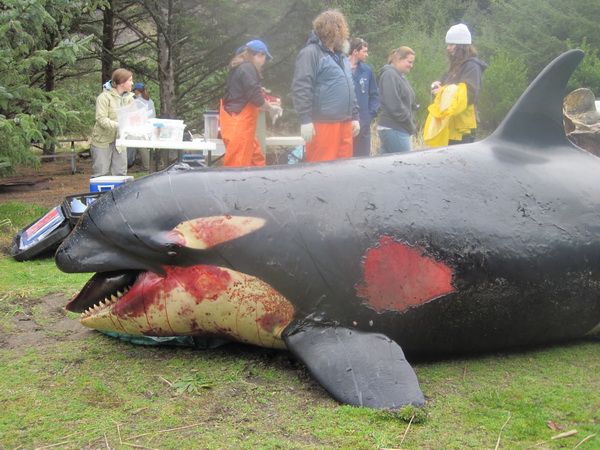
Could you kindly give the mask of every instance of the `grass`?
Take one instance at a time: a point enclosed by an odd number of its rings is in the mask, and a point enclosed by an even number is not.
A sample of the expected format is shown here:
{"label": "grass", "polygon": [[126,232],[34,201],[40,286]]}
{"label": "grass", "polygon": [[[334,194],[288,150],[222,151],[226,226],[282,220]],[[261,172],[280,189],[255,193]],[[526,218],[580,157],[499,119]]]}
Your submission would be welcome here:
{"label": "grass", "polygon": [[[52,347],[23,352],[0,351],[0,378],[3,386],[0,399],[5,411],[0,417],[0,441],[9,448],[61,444],[61,448],[105,447],[128,448],[126,444],[154,448],[220,448],[224,447],[293,448],[494,448],[499,438],[503,448],[524,448],[544,442],[542,448],[573,448],[584,439],[599,432],[598,406],[600,399],[598,342],[588,342],[518,354],[503,354],[478,358],[416,364],[416,370],[428,399],[425,409],[409,417],[335,404],[300,368],[295,368],[287,359],[285,352],[273,352],[237,345],[207,351],[134,346],[97,334],[84,341],[58,343]],[[551,437],[574,428],[578,434],[565,439],[552,441]],[[592,437],[585,448],[597,448],[597,437]],[[547,422],[554,422],[561,431],[551,429]],[[273,364],[278,376],[273,380]]]}
{"label": "grass", "polygon": [[[57,269],[52,257],[23,262],[17,262],[4,253],[0,258],[0,306],[12,300],[26,297],[33,298],[40,297],[50,292],[59,291],[64,292],[67,297],[75,295],[87,281],[91,274],[66,274]],[[0,326],[3,324],[2,316],[0,316]],[[19,308],[17,304],[14,308],[17,312]]]}
{"label": "grass", "polygon": [[[590,449],[600,447],[600,362],[598,340],[582,341],[561,346],[438,361],[423,361],[413,364],[427,399],[424,409],[408,408],[396,413],[340,405],[318,386],[301,365],[291,360],[288,353],[235,344],[209,350],[144,346],[136,346],[95,332],[84,339],[72,340],[60,334],[37,344],[12,348],[0,347],[0,448],[59,448],[63,449],[98,448],[258,448],[262,449],[291,448],[401,448],[410,449],[433,448],[573,448]],[[83,285],[89,274],[66,275],[57,270],[51,258],[18,263],[5,254],[0,256],[0,345],[21,333],[24,314],[42,330],[51,326],[56,317],[46,315],[42,304],[30,305],[27,300],[55,291],[64,292],[65,301]],[[4,239],[22,224],[31,223],[38,211],[23,213],[18,204],[10,206],[12,227],[0,229]],[[551,439],[573,429],[577,433],[561,439]],[[0,205],[0,221],[7,209]]]}

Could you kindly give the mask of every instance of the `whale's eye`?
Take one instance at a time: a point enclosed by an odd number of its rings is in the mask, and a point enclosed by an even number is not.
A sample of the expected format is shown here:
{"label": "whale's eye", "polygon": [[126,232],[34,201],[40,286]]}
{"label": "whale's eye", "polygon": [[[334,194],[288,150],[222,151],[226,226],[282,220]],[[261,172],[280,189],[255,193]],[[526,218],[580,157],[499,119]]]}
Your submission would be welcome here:
{"label": "whale's eye", "polygon": [[166,244],[167,256],[171,257],[175,257],[178,256],[179,252],[179,250],[181,247],[180,245],[172,243]]}

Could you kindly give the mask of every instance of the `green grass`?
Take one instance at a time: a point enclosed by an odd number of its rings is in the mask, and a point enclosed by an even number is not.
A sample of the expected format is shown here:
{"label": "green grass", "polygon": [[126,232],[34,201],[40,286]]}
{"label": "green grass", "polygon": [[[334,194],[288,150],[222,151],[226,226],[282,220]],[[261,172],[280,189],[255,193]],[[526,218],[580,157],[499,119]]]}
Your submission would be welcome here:
{"label": "green grass", "polygon": [[67,274],[57,269],[52,255],[24,262],[17,262],[9,255],[11,242],[16,233],[48,212],[47,208],[34,205],[26,205],[18,203],[0,204],[0,330],[8,329],[7,320],[14,314],[23,310],[20,306],[10,301],[14,299],[40,297],[50,292],[59,291],[71,296],[77,293],[89,278],[91,274]]}
{"label": "green grass", "polygon": [[[57,319],[47,315],[42,303],[26,301],[54,291],[64,292],[65,303],[85,282],[90,274],[62,274],[51,258],[18,263],[5,254],[0,259],[0,448],[42,448],[48,446],[62,449],[101,448],[240,448],[244,449],[333,448],[362,449],[393,448],[417,449],[428,448],[545,448],[600,448],[600,341],[590,340],[554,347],[438,361],[424,361],[413,364],[427,401],[423,409],[408,408],[395,413],[339,405],[310,377],[303,366],[290,360],[288,353],[235,344],[208,350],[133,345],[92,331],[82,339],[73,340],[57,331],[38,343],[11,349],[4,345],[32,321],[42,332]],[[12,225],[2,225],[0,236],[6,240],[17,229],[35,220],[40,211],[30,208],[23,218],[24,204],[0,205],[0,220],[7,216]],[[576,429],[576,435],[555,440],[551,437]],[[28,322],[16,320],[28,313]]]}
{"label": "green grass", "polygon": [[[107,442],[111,448],[128,448],[126,443],[151,448],[199,448],[237,447],[242,448],[440,448],[494,448],[499,438],[502,448],[524,448],[543,442],[542,448],[573,448],[585,438],[599,433],[600,367],[597,342],[587,342],[517,354],[502,354],[478,358],[425,363],[414,365],[427,398],[427,406],[406,417],[362,408],[338,405],[311,380],[307,379],[303,369],[291,366],[284,352],[273,352],[237,345],[203,351],[191,349],[135,346],[95,333],[87,340],[63,343],[24,352],[0,351],[1,404],[5,412],[0,417],[0,441],[8,448],[23,446],[27,448],[63,443],[60,448],[104,448]],[[560,434],[547,426],[550,420],[564,431],[577,430],[577,435],[552,442],[551,437]],[[594,437],[580,448],[597,448],[599,437]],[[181,389],[181,385],[194,385],[196,389]]]}
{"label": "green grass", "polygon": [[8,256],[2,255],[0,258],[0,284],[2,291],[0,298],[5,297],[39,296],[49,292],[59,290],[74,294],[78,291],[89,278],[91,274],[67,274],[58,270],[52,257],[49,257],[20,263]]}

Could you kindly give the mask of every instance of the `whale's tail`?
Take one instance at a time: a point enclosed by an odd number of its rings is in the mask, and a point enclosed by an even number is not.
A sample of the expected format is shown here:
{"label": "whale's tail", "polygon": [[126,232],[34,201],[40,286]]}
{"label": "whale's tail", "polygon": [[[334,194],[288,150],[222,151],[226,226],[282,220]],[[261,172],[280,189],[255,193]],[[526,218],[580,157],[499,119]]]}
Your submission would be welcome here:
{"label": "whale's tail", "polygon": [[513,142],[543,151],[550,147],[564,146],[569,141],[564,132],[562,112],[567,83],[576,68],[583,58],[583,52],[579,50],[571,50],[558,57],[547,66],[536,78],[525,91],[498,127],[487,139]]}

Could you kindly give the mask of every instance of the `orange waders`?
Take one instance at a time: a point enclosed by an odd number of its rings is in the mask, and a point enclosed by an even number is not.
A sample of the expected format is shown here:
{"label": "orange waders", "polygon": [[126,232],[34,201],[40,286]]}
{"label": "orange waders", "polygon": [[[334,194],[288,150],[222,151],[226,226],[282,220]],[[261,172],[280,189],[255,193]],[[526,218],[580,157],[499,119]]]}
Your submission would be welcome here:
{"label": "orange waders", "polygon": [[306,143],[306,158],[307,162],[331,160],[352,157],[353,155],[353,147],[352,126],[350,121],[345,122],[333,123],[314,123],[316,133],[310,142]]}
{"label": "orange waders", "polygon": [[261,151],[259,142],[255,135],[259,109],[251,103],[248,103],[240,113],[231,115],[225,111],[221,100],[220,115],[220,129],[226,150],[223,161],[223,166],[230,167],[264,166],[266,163],[264,156]]}

